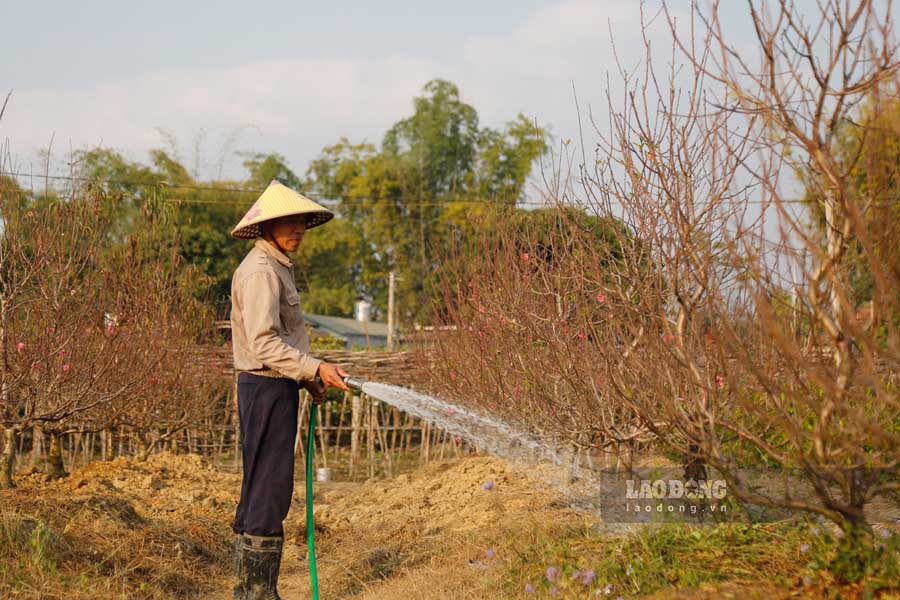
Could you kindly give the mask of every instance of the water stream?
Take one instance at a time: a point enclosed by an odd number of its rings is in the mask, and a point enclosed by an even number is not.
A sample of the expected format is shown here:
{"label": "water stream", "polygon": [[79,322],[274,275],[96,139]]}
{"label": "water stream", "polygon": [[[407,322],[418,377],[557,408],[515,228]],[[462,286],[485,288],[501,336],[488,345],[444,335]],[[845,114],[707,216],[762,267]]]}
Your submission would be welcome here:
{"label": "water stream", "polygon": [[529,468],[530,474],[556,487],[574,503],[584,508],[597,508],[595,501],[602,486],[592,469],[580,464],[577,457],[571,450],[556,443],[550,439],[544,439],[474,410],[450,403],[442,399],[397,386],[367,381],[362,387],[363,393],[421,419],[436,427],[461,438],[491,454],[505,459],[515,466]]}
{"label": "water stream", "polygon": [[[366,381],[362,387],[363,393],[421,419],[438,428],[460,437],[491,454],[506,459],[515,468],[527,470],[529,476],[556,488],[568,506],[598,513],[603,522],[602,529],[612,532],[627,532],[640,523],[654,522],[689,521],[704,522],[707,518],[702,514],[632,514],[626,507],[631,501],[623,503],[624,491],[627,480],[639,477],[642,471],[647,478],[670,477],[677,479],[682,477],[682,467],[663,466],[661,472],[652,465],[636,467],[633,473],[618,473],[581,456],[551,438],[544,439],[472,409],[402,387]],[[793,480],[789,485],[790,493],[796,497],[802,497],[801,490],[808,486],[801,480]],[[772,487],[772,478],[764,473],[766,486]],[[900,520],[895,506],[890,512],[895,520]],[[727,515],[707,513],[712,518],[728,518]],[[687,507],[697,504],[687,501]]]}

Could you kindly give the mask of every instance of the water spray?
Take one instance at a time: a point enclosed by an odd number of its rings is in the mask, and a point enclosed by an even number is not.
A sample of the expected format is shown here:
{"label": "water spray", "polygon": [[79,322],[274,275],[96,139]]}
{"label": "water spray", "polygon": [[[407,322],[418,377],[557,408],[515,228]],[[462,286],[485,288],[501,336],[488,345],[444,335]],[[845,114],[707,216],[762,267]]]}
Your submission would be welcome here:
{"label": "water spray", "polygon": [[[456,404],[403,387],[370,381],[346,375],[342,380],[347,387],[390,405],[408,414],[426,421],[455,436],[466,439],[491,454],[502,457],[512,462],[531,465],[539,461],[566,467],[570,471],[566,482],[567,494],[578,494],[578,498],[594,498],[600,488],[600,482],[594,479],[591,470],[574,465],[571,451],[535,434],[475,409]],[[314,435],[316,411],[311,409],[307,443],[306,497],[307,513],[307,538],[309,551],[310,573],[313,590],[313,599],[318,599],[318,594],[313,537],[314,528],[312,506],[312,458],[314,450]],[[578,487],[569,488],[572,482],[571,476],[577,474]],[[547,475],[547,482],[559,486],[557,478]]]}

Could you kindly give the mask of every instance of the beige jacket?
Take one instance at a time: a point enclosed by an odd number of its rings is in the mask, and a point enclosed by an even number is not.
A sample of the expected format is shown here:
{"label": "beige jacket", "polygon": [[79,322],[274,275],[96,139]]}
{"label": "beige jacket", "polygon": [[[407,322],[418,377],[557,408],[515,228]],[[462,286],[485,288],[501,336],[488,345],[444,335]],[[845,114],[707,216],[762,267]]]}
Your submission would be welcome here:
{"label": "beige jacket", "polygon": [[257,239],[255,245],[234,273],[231,290],[232,303],[231,322],[235,371],[255,371],[261,375],[286,377],[296,380],[309,380],[314,378],[321,361],[311,356],[308,336],[305,328],[300,301],[293,274],[293,262],[283,253],[263,239]]}

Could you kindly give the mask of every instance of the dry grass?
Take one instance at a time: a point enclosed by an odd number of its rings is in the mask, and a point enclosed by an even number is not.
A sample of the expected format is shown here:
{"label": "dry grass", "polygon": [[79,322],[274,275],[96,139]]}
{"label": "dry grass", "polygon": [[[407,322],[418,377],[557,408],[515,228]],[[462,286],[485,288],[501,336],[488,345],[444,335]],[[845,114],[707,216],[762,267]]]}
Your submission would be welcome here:
{"label": "dry grass", "polygon": [[[218,585],[227,572],[229,534],[225,517],[206,506],[193,509],[183,499],[165,495],[165,491],[187,492],[177,484],[178,470],[167,470],[154,463],[142,465],[121,460],[108,463],[95,463],[72,474],[67,480],[49,483],[34,478],[17,489],[0,492],[0,596],[7,598],[73,598],[77,599],[142,598],[154,599],[202,597],[209,588]],[[187,458],[163,455],[157,461],[182,466],[185,473],[195,462]]]}

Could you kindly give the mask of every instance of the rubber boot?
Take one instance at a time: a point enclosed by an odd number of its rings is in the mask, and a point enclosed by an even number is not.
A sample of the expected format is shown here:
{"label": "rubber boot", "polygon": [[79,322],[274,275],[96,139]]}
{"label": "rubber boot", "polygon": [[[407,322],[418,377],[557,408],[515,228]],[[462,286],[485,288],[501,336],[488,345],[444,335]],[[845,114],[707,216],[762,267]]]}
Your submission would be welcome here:
{"label": "rubber boot", "polygon": [[236,582],[233,596],[234,600],[244,600],[246,596],[244,559],[243,552],[243,534],[236,534],[234,538],[233,551],[233,565]]}
{"label": "rubber boot", "polygon": [[254,536],[244,533],[242,547],[245,600],[281,600],[277,590],[277,585],[283,548],[283,537]]}

